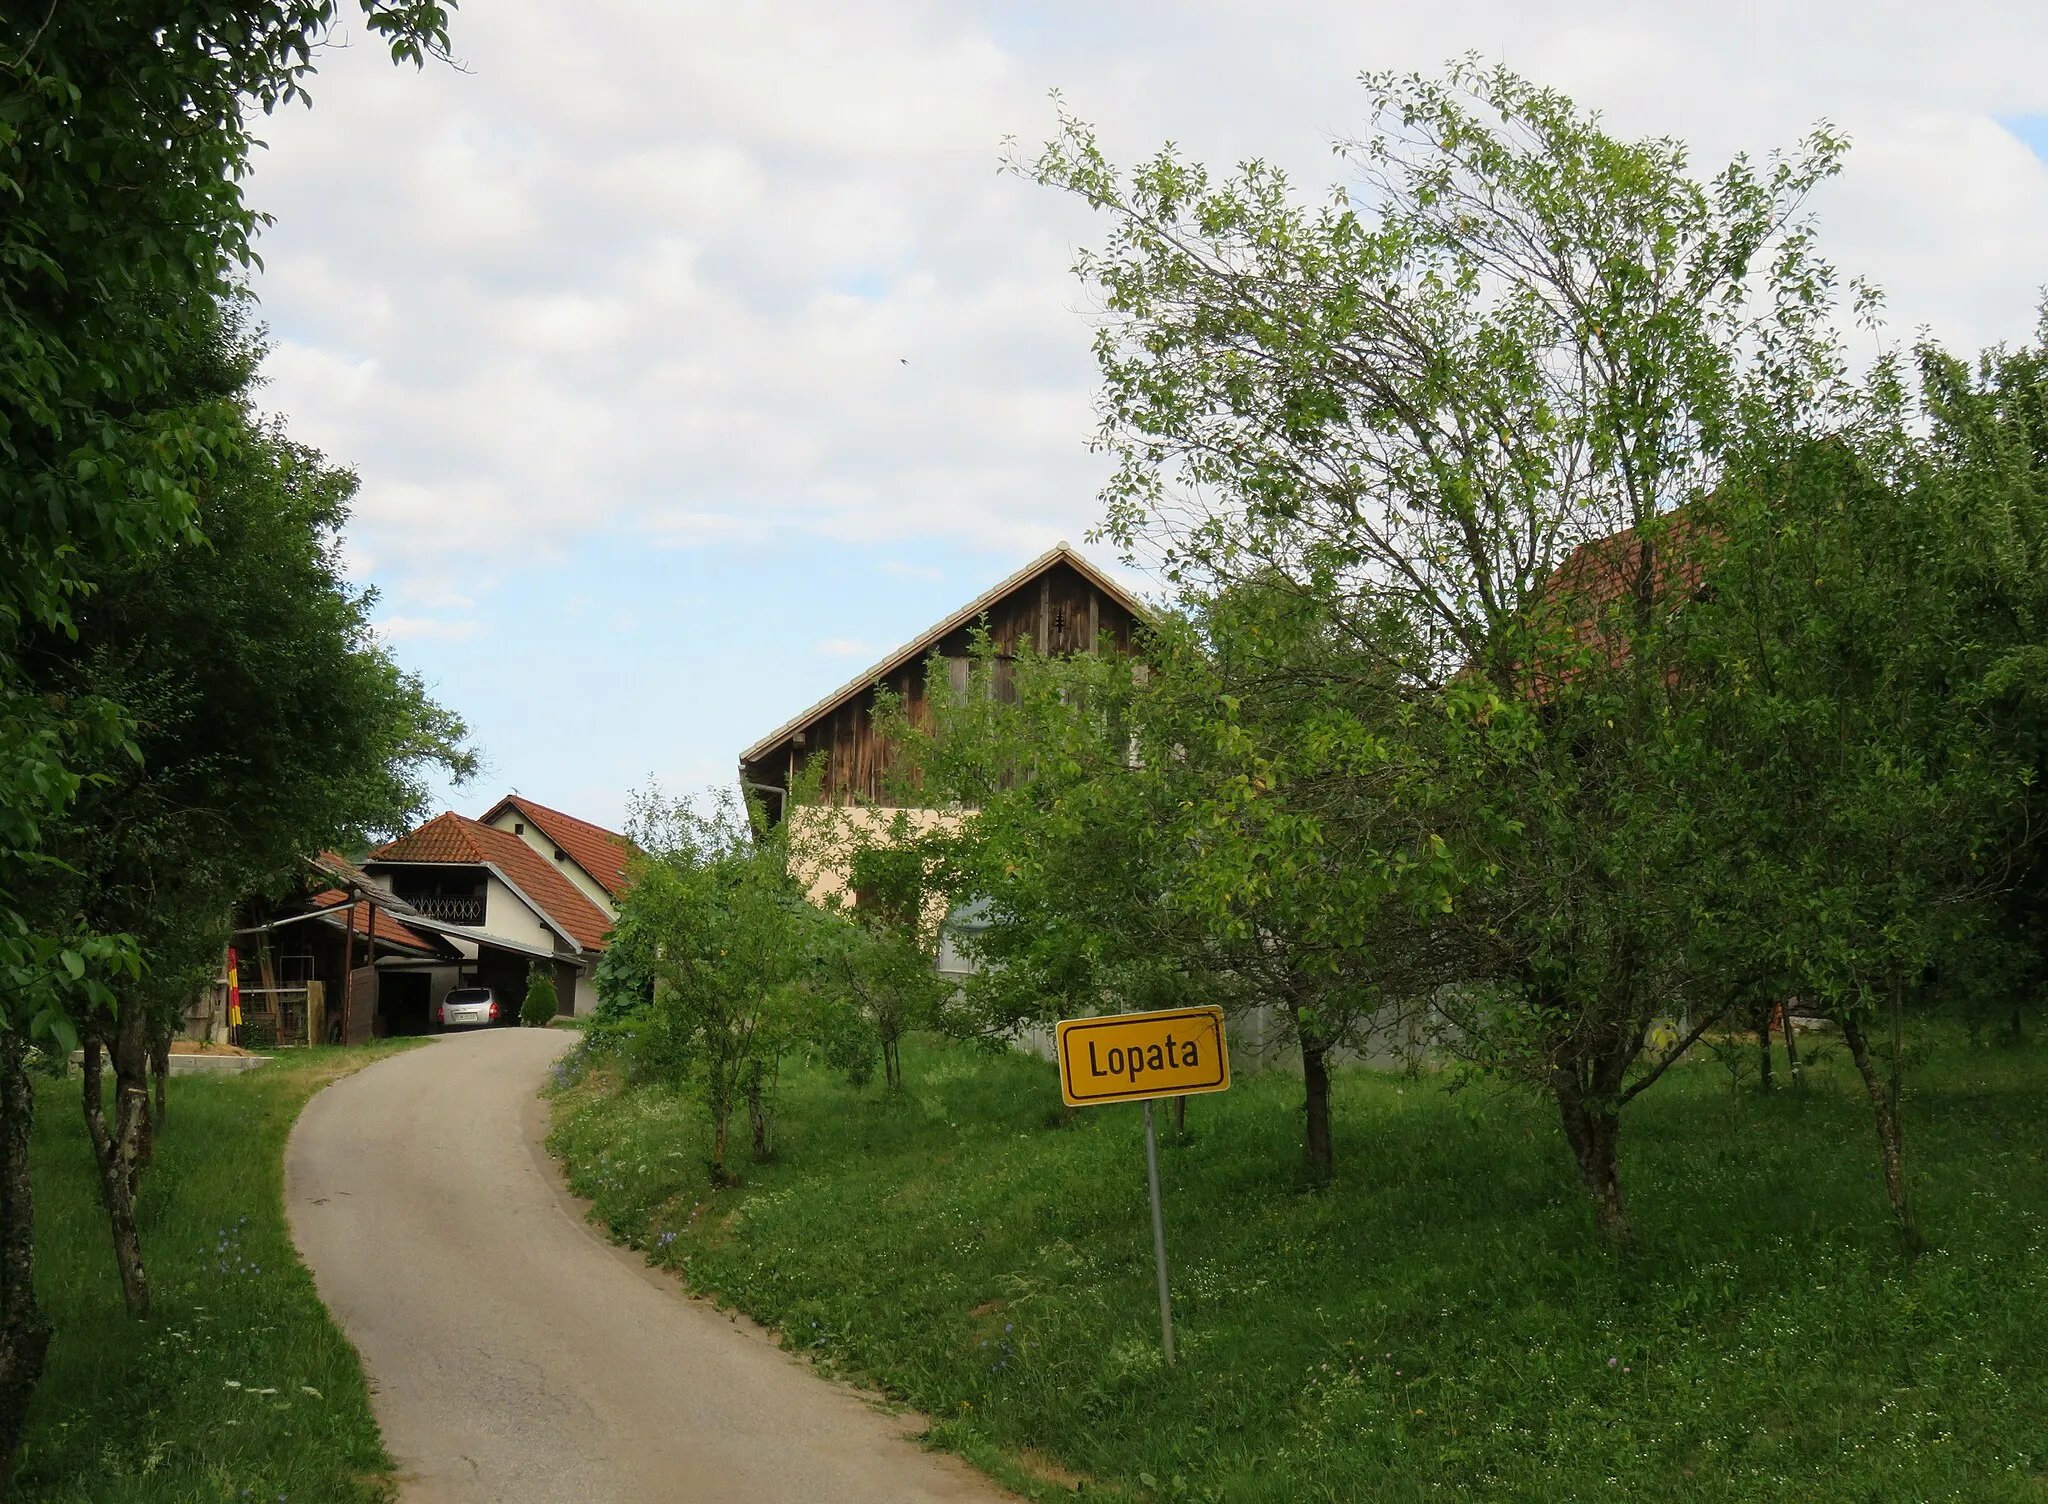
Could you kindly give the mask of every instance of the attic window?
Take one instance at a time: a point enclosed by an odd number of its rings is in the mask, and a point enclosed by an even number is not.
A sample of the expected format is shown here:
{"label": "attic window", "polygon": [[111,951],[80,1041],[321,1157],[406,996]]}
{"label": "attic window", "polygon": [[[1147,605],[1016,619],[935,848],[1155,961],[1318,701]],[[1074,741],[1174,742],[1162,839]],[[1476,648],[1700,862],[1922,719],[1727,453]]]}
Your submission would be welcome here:
{"label": "attic window", "polygon": [[553,853],[554,860],[561,862],[567,860],[567,853],[562,848],[556,847]]}
{"label": "attic window", "polygon": [[1065,604],[1054,604],[1051,609],[1051,629],[1055,632],[1063,632],[1066,628],[1067,616]]}
{"label": "attic window", "polygon": [[523,822],[515,822],[513,829],[514,834],[523,836],[525,832],[525,826]]}

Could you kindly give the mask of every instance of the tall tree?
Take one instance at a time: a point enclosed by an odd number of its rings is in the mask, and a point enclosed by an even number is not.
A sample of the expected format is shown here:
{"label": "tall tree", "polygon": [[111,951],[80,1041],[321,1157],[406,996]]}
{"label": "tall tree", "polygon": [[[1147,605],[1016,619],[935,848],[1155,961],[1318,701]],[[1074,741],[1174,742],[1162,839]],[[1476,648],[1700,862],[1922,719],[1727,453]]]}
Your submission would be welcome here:
{"label": "tall tree", "polygon": [[[19,651],[24,628],[63,631],[94,570],[119,567],[193,532],[197,489],[238,422],[231,405],[174,390],[170,364],[212,337],[213,309],[250,258],[259,216],[243,199],[253,116],[301,96],[317,49],[339,23],[333,0],[151,0],[111,7],[91,0],[50,0],[0,9],[0,169],[0,413],[0,561],[0,1030],[0,1067],[12,1072],[26,1036],[60,1026],[58,1007],[121,940],[71,925],[37,931],[16,895],[22,882],[45,863],[44,836],[78,792],[87,762],[125,739],[121,706],[99,699],[49,701],[25,684]],[[33,1245],[25,1159],[30,1092],[11,1074],[0,1086],[0,1183],[22,1189],[1,1204],[0,1245],[15,1251],[0,1289],[0,1486],[10,1477],[26,1405],[40,1372],[44,1344],[26,1258]],[[362,0],[363,17],[399,60],[446,53],[448,6],[431,0]]]}
{"label": "tall tree", "polygon": [[702,809],[648,792],[637,802],[630,831],[641,853],[609,947],[630,957],[630,968],[653,979],[653,996],[632,1040],[642,1067],[678,1086],[694,1085],[705,1104],[712,1133],[708,1173],[715,1187],[737,1183],[728,1161],[732,1119],[745,1106],[757,1160],[770,1153],[768,1116],[782,1058],[790,1048],[820,1033],[823,965],[842,921],[810,904],[790,872],[785,828],[757,841],[750,815],[728,801]]}
{"label": "tall tree", "polygon": [[1264,1044],[1299,1049],[1304,1075],[1304,1155],[1314,1175],[1333,1169],[1329,1061],[1339,1050],[1361,1046],[1430,959],[1422,916],[1442,907],[1454,876],[1402,800],[1412,763],[1375,725],[1400,717],[1399,695],[1380,672],[1386,660],[1350,654],[1300,614],[1294,593],[1242,586],[1186,617],[1160,612],[1140,663],[1111,653],[1045,661],[1027,652],[1002,676],[985,641],[963,698],[934,676],[926,702],[937,707],[929,728],[897,725],[926,788],[972,808],[945,866],[956,901],[978,901],[988,921],[974,947],[984,966],[967,989],[985,1030],[996,1033],[1108,1008],[1135,1011],[1213,1001],[1244,1021],[1256,1016]]}
{"label": "tall tree", "polygon": [[[1027,172],[1080,196],[1110,217],[1110,243],[1077,266],[1101,296],[1102,443],[1119,461],[1107,494],[1110,535],[1203,594],[1251,579],[1289,584],[1362,644],[1388,615],[1406,625],[1391,681],[1436,695],[1462,736],[1449,742],[1464,868],[1499,879],[1469,890],[1458,912],[1486,965],[1466,995],[1487,999],[1460,1019],[1482,1062],[1548,1089],[1602,1225],[1626,1235],[1616,1152],[1621,1105],[1662,1066],[1642,1054],[1669,977],[1659,972],[1688,906],[1666,887],[1687,864],[1684,812],[1668,802],[1684,743],[1635,737],[1665,724],[1675,690],[1664,654],[1676,605],[1669,515],[1716,485],[1745,391],[1765,392],[1752,411],[1797,426],[1840,387],[1840,361],[1827,332],[1836,279],[1813,254],[1800,204],[1836,167],[1842,143],[1823,127],[1795,154],[1695,178],[1677,142],[1619,140],[1557,93],[1467,60],[1444,80],[1369,74],[1374,133],[1341,149],[1359,180],[1320,210],[1301,205],[1281,173],[1255,161],[1221,182],[1169,151],[1123,175],[1072,119]],[[1623,544],[1561,574],[1576,552],[1625,533]]]}
{"label": "tall tree", "polygon": [[1972,991],[1977,977],[2012,986],[2034,937],[2009,934],[2012,893],[2024,892],[2039,855],[2035,833],[2048,700],[2048,469],[2041,444],[2044,390],[2038,353],[1992,351],[1977,368],[1925,347],[1912,379],[1882,364],[1870,382],[1860,419],[1822,440],[1759,444],[1699,512],[1715,541],[1709,591],[1696,610],[1716,704],[1706,732],[1724,850],[1716,958],[1732,983],[1765,976],[1838,1021],[1873,1109],[1884,1182],[1903,1244],[1920,1246],[1903,1159],[1901,1026],[1943,992]]}
{"label": "tall tree", "polygon": [[[425,803],[424,770],[437,766],[464,778],[473,766],[460,721],[434,704],[417,678],[399,669],[373,635],[370,594],[349,583],[340,559],[340,534],[356,479],[256,416],[242,390],[229,391],[242,425],[199,494],[197,534],[127,568],[105,571],[72,610],[71,631],[31,633],[21,648],[26,678],[47,696],[118,702],[135,718],[130,752],[108,759],[85,784],[68,816],[53,824],[45,845],[60,861],[21,889],[45,916],[73,916],[94,932],[135,936],[148,969],[110,1000],[77,1013],[87,1055],[83,1105],[100,1166],[126,1298],[139,1315],[149,1297],[133,1216],[138,1176],[149,1157],[148,1071],[152,1054],[217,961],[238,899],[289,880],[306,854],[406,828]],[[256,354],[230,318],[220,327],[215,372],[228,386],[245,388]],[[114,1114],[106,1118],[99,1085],[102,1047],[114,1065]]]}

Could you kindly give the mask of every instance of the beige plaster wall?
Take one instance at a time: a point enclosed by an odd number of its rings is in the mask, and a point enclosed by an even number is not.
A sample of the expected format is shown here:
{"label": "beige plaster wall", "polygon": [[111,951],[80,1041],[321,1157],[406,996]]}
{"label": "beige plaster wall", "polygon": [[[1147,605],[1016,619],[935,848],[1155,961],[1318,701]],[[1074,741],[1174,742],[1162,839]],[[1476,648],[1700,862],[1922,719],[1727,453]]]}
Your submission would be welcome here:
{"label": "beige plaster wall", "polygon": [[[914,808],[798,805],[789,812],[790,870],[802,885],[811,902],[823,907],[851,909],[854,900],[849,875],[853,855],[864,846],[886,844],[893,839],[915,839],[936,831],[950,832],[959,830],[970,816],[964,812]],[[942,904],[937,912],[925,916],[934,927],[944,918]]]}

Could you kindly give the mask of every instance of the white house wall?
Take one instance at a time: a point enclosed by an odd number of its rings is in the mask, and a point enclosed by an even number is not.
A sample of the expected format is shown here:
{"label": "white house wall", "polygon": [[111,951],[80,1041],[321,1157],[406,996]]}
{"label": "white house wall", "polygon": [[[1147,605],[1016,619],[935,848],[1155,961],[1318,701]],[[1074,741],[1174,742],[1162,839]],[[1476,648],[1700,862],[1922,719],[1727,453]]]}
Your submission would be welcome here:
{"label": "white house wall", "polygon": [[500,939],[516,945],[550,951],[557,949],[561,942],[555,931],[542,922],[524,900],[494,874],[488,877],[485,923],[473,931],[482,937]]}
{"label": "white house wall", "polygon": [[553,866],[579,891],[611,919],[616,920],[619,915],[610,894],[566,853],[557,861],[555,854],[559,848],[535,823],[514,809],[507,809],[492,822],[495,828],[513,834]]}

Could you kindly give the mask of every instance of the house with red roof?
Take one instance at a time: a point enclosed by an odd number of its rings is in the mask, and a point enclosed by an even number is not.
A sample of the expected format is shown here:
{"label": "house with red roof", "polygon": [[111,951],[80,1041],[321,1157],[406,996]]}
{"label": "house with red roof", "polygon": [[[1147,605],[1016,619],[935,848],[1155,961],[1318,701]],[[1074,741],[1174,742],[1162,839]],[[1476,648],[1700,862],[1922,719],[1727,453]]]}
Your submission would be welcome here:
{"label": "house with red roof", "polygon": [[630,882],[631,842],[618,833],[515,794],[500,800],[479,821],[449,811],[375,850],[358,864],[332,851],[307,859],[299,880],[279,895],[252,894],[237,910],[231,943],[214,982],[187,1007],[183,1032],[208,1042],[225,1038],[231,988],[239,997],[246,1035],[285,1045],[433,1032],[444,995],[456,986],[491,986],[506,1003],[505,1021],[513,1020],[535,967],[552,975],[562,1013],[587,1013],[596,1006],[594,970]]}
{"label": "house with red roof", "polygon": [[447,812],[369,853],[361,871],[402,905],[406,924],[427,929],[457,950],[457,959],[389,957],[377,961],[379,1012],[394,1025],[433,1018],[441,998],[456,986],[490,986],[516,1009],[533,968],[551,973],[563,1013],[589,1013],[596,1005],[594,973],[627,886],[631,844],[621,834],[513,794],[495,804],[481,820]]}
{"label": "house with red roof", "polygon": [[592,902],[616,920],[619,901],[630,886],[629,863],[635,853],[631,842],[624,836],[514,793],[503,798],[480,818],[482,823],[521,837],[533,850],[549,859]]}
{"label": "house with red roof", "polygon": [[237,909],[231,942],[214,981],[187,1006],[183,1032],[197,1039],[215,1043],[227,1037],[230,990],[237,992],[246,1039],[265,1044],[295,1045],[331,1041],[360,1042],[387,1032],[424,1032],[426,1019],[391,1018],[380,1007],[379,968],[396,963],[414,967],[457,966],[466,958],[463,949],[351,861],[332,851],[307,859],[297,882],[278,894],[252,894]]}

